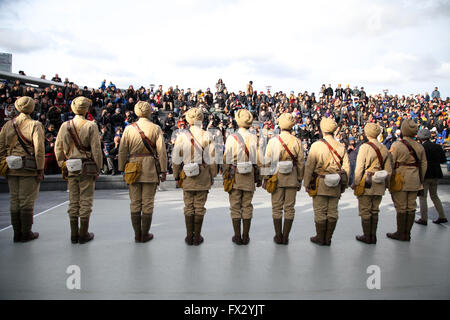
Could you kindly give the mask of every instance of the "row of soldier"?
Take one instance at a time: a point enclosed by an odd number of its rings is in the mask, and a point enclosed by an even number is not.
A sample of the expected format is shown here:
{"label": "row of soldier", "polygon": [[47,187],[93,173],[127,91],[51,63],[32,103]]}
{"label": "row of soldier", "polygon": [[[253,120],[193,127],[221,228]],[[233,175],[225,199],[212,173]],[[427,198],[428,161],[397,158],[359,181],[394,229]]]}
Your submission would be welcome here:
{"label": "row of soldier", "polygon": [[[256,188],[261,186],[271,194],[275,244],[287,244],[295,213],[296,196],[303,182],[305,190],[312,198],[316,234],[310,241],[319,245],[329,245],[338,220],[338,202],[348,183],[349,163],[345,147],[333,137],[338,125],[330,118],[322,118],[320,125],[323,138],[312,145],[306,162],[301,142],[290,133],[296,121],[291,114],[285,113],[277,120],[282,133],[269,141],[263,157],[259,156],[258,140],[248,130],[254,119],[249,111],[242,109],[234,117],[240,129],[226,140],[224,155],[224,188],[229,194],[230,210],[234,234],[231,241],[239,245],[248,245],[253,210],[252,201]],[[377,139],[381,129],[376,123],[368,123],[364,129],[368,142],[360,147],[357,159],[353,188],[358,201],[363,233],[355,239],[368,244],[375,244],[379,207],[385,191],[389,188],[397,214],[397,232],[386,234],[390,239],[409,241],[415,214],[417,195],[422,186],[427,164],[424,147],[413,139],[419,129],[413,120],[404,120],[401,126],[402,139],[393,144],[390,152]],[[42,124],[29,118],[35,106],[32,98],[20,97],[15,105],[20,115],[5,124],[0,134],[0,172],[7,178],[10,192],[10,210],[15,242],[26,242],[38,238],[39,234],[32,231],[34,203],[43,177],[44,159],[44,132]],[[68,184],[69,196],[68,211],[72,243],[85,243],[94,239],[94,234],[88,231],[94,196],[94,186],[103,162],[99,133],[96,123],[87,120],[85,116],[92,102],[85,97],[76,97],[71,106],[76,117],[62,124],[55,143],[55,152],[58,163]],[[167,156],[161,128],[150,121],[151,107],[147,102],[138,102],[134,108],[139,120],[124,130],[119,150],[119,170],[124,172],[124,178],[129,187],[131,221],[136,242],[148,242],[154,237],[150,232],[157,186],[166,179]],[[215,149],[211,135],[201,127],[203,113],[198,108],[191,108],[185,115],[190,128],[177,137],[172,157],[174,178],[183,191],[186,232],[185,242],[189,245],[200,245],[204,240],[201,234],[207,198],[217,172]]]}

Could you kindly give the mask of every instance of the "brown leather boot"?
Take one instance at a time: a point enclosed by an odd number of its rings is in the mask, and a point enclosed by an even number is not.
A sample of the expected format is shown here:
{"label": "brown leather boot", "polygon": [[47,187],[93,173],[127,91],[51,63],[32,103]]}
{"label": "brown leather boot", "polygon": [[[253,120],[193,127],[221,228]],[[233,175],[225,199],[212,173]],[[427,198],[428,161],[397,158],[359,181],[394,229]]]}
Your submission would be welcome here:
{"label": "brown leather boot", "polygon": [[194,227],[194,215],[186,216],[185,214],[185,221],[187,236],[186,235],[185,242],[189,245],[193,245]]}
{"label": "brown leather boot", "polygon": [[397,231],[394,233],[387,233],[386,235],[387,237],[392,239],[401,241],[405,241],[406,220],[406,212],[397,212],[397,217],[396,215],[397,223]]}
{"label": "brown leather boot", "polygon": [[330,246],[331,244],[332,235],[333,235],[337,222],[338,221],[332,221],[328,220],[327,223],[327,227],[325,237],[325,245]]}
{"label": "brown leather boot", "polygon": [[232,238],[232,242],[237,243],[235,244],[240,245],[242,244],[241,231],[241,219],[239,218],[234,218],[232,220],[234,232],[234,236]]}
{"label": "brown leather boot", "polygon": [[79,224],[78,217],[70,217],[71,238],[71,242],[74,244],[78,243],[79,241]]}
{"label": "brown leather boot", "polygon": [[310,241],[314,243],[322,246],[325,245],[325,235],[327,226],[325,225],[327,224],[325,220],[324,222],[317,222],[315,223],[316,231],[316,236],[311,237],[310,240]]}
{"label": "brown leather boot", "polygon": [[204,242],[204,238],[201,236],[201,232],[204,216],[199,215],[195,215],[194,218],[194,232],[193,243],[196,247],[197,246]]}
{"label": "brown leather boot", "polygon": [[94,234],[88,232],[89,226],[89,222],[90,218],[89,217],[87,218],[80,218],[79,238],[79,244],[84,244],[94,239]]}
{"label": "brown leather boot", "polygon": [[372,244],[376,244],[377,242],[377,236],[376,236],[378,221],[378,214],[374,215],[372,215],[371,220],[371,242]]}
{"label": "brown leather boot", "polygon": [[288,245],[289,241],[289,233],[290,233],[293,222],[293,219],[284,219],[282,242],[284,245]]}
{"label": "brown leather boot", "polygon": [[152,214],[145,214],[143,213],[141,217],[141,242],[144,243],[148,242],[154,238],[153,234],[149,232],[151,226],[152,220]]}
{"label": "brown leather boot", "polygon": [[282,219],[276,219],[274,218],[273,220],[275,232],[275,235],[273,239],[276,244],[283,244],[282,231]]}
{"label": "brown leather boot", "polygon": [[141,232],[141,212],[131,212],[131,218],[132,226],[134,231],[135,237],[135,242],[140,244],[142,235]]}
{"label": "brown leather boot", "polygon": [[26,242],[34,240],[38,238],[40,234],[36,232],[32,232],[33,216],[33,209],[22,209],[20,212],[20,216],[22,232],[20,240],[22,242]]}
{"label": "brown leather boot", "polygon": [[415,211],[411,211],[407,213],[406,218],[405,238],[405,241],[410,241],[411,239],[411,231],[412,227],[414,224],[415,215]]}
{"label": "brown leather boot", "polygon": [[249,232],[251,224],[251,219],[243,219],[243,229],[242,240],[242,244],[246,245],[248,244],[250,240],[249,236]]}
{"label": "brown leather boot", "polygon": [[11,212],[11,224],[13,228],[14,233],[13,242],[15,242],[16,243],[21,241],[22,231],[22,229],[20,217],[20,212]]}
{"label": "brown leather boot", "polygon": [[356,240],[363,242],[367,244],[371,244],[372,243],[371,238],[371,218],[367,219],[361,219],[362,227],[363,231],[363,235],[358,235],[356,236]]}

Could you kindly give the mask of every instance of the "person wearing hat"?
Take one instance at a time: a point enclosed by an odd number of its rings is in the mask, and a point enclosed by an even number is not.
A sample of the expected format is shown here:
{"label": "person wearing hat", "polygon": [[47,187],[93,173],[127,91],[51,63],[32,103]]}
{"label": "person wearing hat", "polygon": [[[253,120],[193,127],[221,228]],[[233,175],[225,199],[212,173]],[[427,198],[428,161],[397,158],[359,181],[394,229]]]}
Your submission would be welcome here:
{"label": "person wearing hat", "polygon": [[443,176],[440,164],[445,163],[446,159],[443,148],[439,145],[430,141],[431,136],[431,132],[426,128],[419,131],[417,136],[425,150],[427,162],[427,166],[424,183],[423,184],[424,190],[423,194],[419,198],[421,218],[417,219],[415,222],[422,225],[427,225],[428,215],[427,196],[428,192],[436,210],[440,217],[432,222],[436,224],[444,223],[448,222],[445,215],[441,200],[439,198],[437,193],[438,181],[443,178]]}
{"label": "person wearing hat", "polygon": [[[254,184],[261,185],[258,167],[261,163],[258,158],[261,153],[258,151],[258,140],[255,134],[250,133],[249,130],[253,121],[253,115],[246,109],[241,109],[236,112],[235,117],[239,129],[233,134],[228,137],[226,141],[224,155],[225,175],[232,174],[235,180],[233,184],[232,189],[229,193],[230,208],[234,234],[232,241],[238,245],[242,244],[246,245],[250,242],[249,233],[253,211],[252,199],[256,189]],[[241,223],[242,221],[243,231],[241,237]]]}
{"label": "person wearing hat", "polygon": [[[377,241],[376,234],[378,219],[379,207],[392,173],[392,167],[390,154],[387,148],[376,139],[381,132],[381,128],[378,124],[372,123],[367,123],[364,128],[364,132],[368,140],[368,142],[361,145],[357,156],[354,181],[353,187],[359,185],[364,177],[365,185],[362,194],[357,195],[359,212],[361,219],[363,235],[356,236],[356,240],[369,244],[375,244]],[[373,176],[377,172],[377,176]]]}
{"label": "person wearing hat", "polygon": [[58,164],[63,169],[63,176],[67,167],[67,176],[69,195],[69,201],[68,212],[70,223],[72,243],[78,243],[82,244],[92,240],[95,234],[88,232],[90,217],[92,210],[94,196],[95,182],[102,167],[103,163],[103,156],[101,147],[100,136],[97,124],[86,119],[85,116],[92,104],[91,100],[82,96],[79,96],[72,100],[71,107],[75,117],[71,120],[67,121],[62,124],[57,136],[55,143],[55,153]]}
{"label": "person wearing hat", "polygon": [[[167,154],[162,130],[159,126],[151,122],[149,118],[152,112],[151,106],[148,102],[138,101],[134,108],[134,113],[139,117],[138,121],[126,127],[124,131],[120,142],[118,158],[118,170],[126,173],[124,179],[129,185],[130,208],[132,228],[133,228],[135,237],[135,242],[140,243],[144,243],[153,239],[153,234],[149,233],[151,226],[154,207],[154,201],[157,187],[161,181],[165,181],[167,169]],[[130,168],[137,165],[140,169],[139,172],[132,180],[127,180]],[[134,165],[127,166],[129,163]]]}
{"label": "person wearing hat", "polygon": [[191,108],[186,113],[186,120],[189,124],[189,128],[178,135],[174,145],[174,149],[172,153],[173,175],[178,184],[183,190],[185,223],[187,234],[185,241],[188,245],[199,245],[205,240],[201,235],[202,226],[206,210],[205,205],[209,191],[217,174],[217,166],[215,162],[215,150],[214,139],[210,133],[202,129],[203,113],[199,108]]}
{"label": "person wearing hat", "polygon": [[[310,238],[311,242],[321,245],[330,245],[331,241],[338,219],[338,205],[341,194],[347,185],[350,168],[348,156],[344,145],[335,140],[334,133],[339,125],[331,118],[323,118],[320,122],[320,129],[324,138],[312,143],[305,167],[305,175],[304,180],[305,190],[312,196],[313,200],[314,218],[316,230],[316,236]],[[316,188],[312,188],[314,184]]]}
{"label": "person wearing hat", "polygon": [[32,98],[25,96],[17,99],[15,103],[15,107],[20,114],[16,117],[8,121],[3,127],[0,133],[0,160],[5,161],[9,164],[5,173],[9,188],[10,196],[10,207],[11,223],[14,231],[13,242],[27,242],[38,238],[39,234],[36,232],[32,232],[34,205],[39,190],[40,184],[44,177],[45,153],[45,138],[43,125],[38,121],[31,120],[30,114],[34,111],[35,103]]}
{"label": "person wearing hat", "polygon": [[[272,216],[274,225],[275,235],[273,239],[275,243],[288,245],[289,239],[289,235],[295,215],[295,206],[297,193],[300,189],[304,173],[304,152],[302,144],[300,140],[291,134],[291,129],[296,123],[294,116],[290,113],[283,113],[278,120],[278,125],[281,130],[280,134],[270,139],[266,148],[264,160],[264,188],[266,187],[268,179],[272,178],[273,175],[277,174],[277,181],[275,191],[271,193],[272,209]],[[284,224],[282,220],[283,214],[284,210]]]}
{"label": "person wearing hat", "polygon": [[424,147],[412,138],[418,133],[418,127],[414,120],[410,119],[405,119],[401,124],[401,139],[393,143],[390,150],[394,167],[393,174],[397,174],[403,182],[398,186],[391,184],[390,189],[391,195],[396,211],[397,231],[393,233],[387,233],[387,237],[395,240],[406,241],[410,241],[411,237],[410,233],[414,222],[416,206],[416,200],[418,193],[422,188],[427,167],[427,161]]}

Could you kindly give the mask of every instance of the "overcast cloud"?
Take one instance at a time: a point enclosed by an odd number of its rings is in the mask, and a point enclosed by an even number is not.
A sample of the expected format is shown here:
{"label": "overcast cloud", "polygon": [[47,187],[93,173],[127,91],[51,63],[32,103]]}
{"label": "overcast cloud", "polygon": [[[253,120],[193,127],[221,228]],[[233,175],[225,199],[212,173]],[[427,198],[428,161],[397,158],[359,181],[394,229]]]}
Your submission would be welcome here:
{"label": "overcast cloud", "polygon": [[213,88],[218,78],[222,78],[230,90],[243,90],[248,81],[253,80],[256,90],[265,90],[265,85],[271,85],[273,90],[317,92],[322,84],[364,86],[369,93],[377,93],[388,87],[392,92],[405,94],[431,92],[435,86],[439,87],[442,96],[450,96],[450,0],[406,1],[368,1],[356,0],[328,1],[322,0],[305,3],[301,1],[238,0],[205,1],[201,0],[129,1],[72,1],[34,0],[0,1],[0,52],[13,53],[13,73],[23,69],[26,74],[39,77],[43,73],[50,79],[56,73],[81,85],[97,87],[104,78],[124,88],[130,84],[148,87],[150,83],[202,89]]}

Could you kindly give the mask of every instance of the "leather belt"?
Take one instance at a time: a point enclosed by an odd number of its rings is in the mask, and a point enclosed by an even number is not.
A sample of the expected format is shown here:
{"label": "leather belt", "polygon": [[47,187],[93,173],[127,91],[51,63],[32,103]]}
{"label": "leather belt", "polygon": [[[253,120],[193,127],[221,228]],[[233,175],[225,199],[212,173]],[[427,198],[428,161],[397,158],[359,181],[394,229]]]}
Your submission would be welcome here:
{"label": "leather belt", "polygon": [[144,157],[153,156],[150,154],[132,154],[128,157],[131,158]]}
{"label": "leather belt", "polygon": [[402,163],[396,163],[395,166],[395,168],[399,168],[401,166],[413,167],[417,167],[418,169],[419,165],[415,163],[408,163],[410,164]]}

